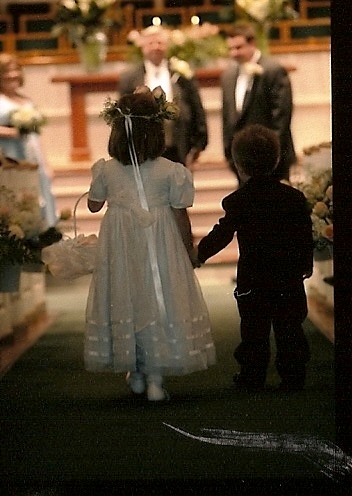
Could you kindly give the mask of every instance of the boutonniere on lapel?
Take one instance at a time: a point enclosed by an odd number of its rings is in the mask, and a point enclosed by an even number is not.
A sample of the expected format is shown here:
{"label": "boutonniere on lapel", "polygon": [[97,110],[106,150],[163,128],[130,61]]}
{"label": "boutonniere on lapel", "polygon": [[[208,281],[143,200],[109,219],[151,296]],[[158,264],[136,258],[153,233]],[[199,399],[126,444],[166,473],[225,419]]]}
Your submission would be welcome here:
{"label": "boutonniere on lapel", "polygon": [[193,72],[189,64],[185,61],[174,56],[169,59],[170,70],[174,73],[173,74],[172,78],[171,78],[173,82],[176,82],[180,76],[182,76],[187,79],[192,79],[193,75]]}
{"label": "boutonniere on lapel", "polygon": [[262,66],[260,64],[252,62],[248,62],[243,64],[243,69],[244,73],[248,75],[253,77],[259,75],[263,74],[264,70]]}

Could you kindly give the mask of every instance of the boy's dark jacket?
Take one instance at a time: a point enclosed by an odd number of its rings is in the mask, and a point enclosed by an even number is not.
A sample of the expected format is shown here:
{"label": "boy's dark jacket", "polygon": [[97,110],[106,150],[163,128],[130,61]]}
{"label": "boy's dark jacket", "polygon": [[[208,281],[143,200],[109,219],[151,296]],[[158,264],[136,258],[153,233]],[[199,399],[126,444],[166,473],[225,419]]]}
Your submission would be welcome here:
{"label": "boy's dark jacket", "polygon": [[213,228],[211,232],[200,241],[198,248],[198,257],[202,263],[228,245],[236,232],[240,253],[237,272],[237,286],[239,290],[244,291],[256,288],[283,288],[292,286],[302,281],[303,275],[311,271],[313,264],[313,249],[312,226],[308,206],[304,195],[296,189],[280,182],[276,179],[263,176],[249,179],[242,188],[232,193],[223,199],[222,204],[225,214]]}

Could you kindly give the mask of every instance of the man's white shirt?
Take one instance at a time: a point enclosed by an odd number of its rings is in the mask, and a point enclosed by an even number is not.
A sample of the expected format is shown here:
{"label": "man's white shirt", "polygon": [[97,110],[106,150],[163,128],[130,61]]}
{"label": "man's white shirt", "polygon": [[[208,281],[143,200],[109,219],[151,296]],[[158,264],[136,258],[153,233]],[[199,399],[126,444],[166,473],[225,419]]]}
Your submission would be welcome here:
{"label": "man's white shirt", "polygon": [[173,101],[173,95],[168,64],[167,60],[163,60],[159,66],[156,66],[149,61],[145,61],[145,84],[152,90],[158,86],[161,86],[164,91],[166,95],[166,100]]}

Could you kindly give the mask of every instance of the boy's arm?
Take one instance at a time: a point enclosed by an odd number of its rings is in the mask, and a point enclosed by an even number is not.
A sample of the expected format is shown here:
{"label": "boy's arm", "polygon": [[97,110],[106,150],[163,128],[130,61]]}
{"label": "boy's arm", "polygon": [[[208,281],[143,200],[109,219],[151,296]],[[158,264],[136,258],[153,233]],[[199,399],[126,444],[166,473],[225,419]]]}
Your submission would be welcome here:
{"label": "boy's arm", "polygon": [[222,207],[225,213],[225,214],[205,237],[198,243],[198,259],[200,263],[204,263],[208,259],[216,254],[226,247],[233,239],[234,235],[237,230],[238,224],[238,217],[236,212],[242,211],[239,204],[237,191],[235,191],[222,200]]}
{"label": "boy's arm", "polygon": [[232,216],[227,211],[224,217],[220,218],[218,222],[208,234],[199,242],[198,247],[198,258],[199,262],[203,263],[209,258],[213,256],[226,247],[233,239],[236,229],[236,225]]}
{"label": "boy's arm", "polygon": [[309,207],[308,207],[306,198],[304,198],[304,208],[303,213],[304,219],[303,224],[304,226],[302,236],[305,241],[304,244],[305,251],[304,252],[305,265],[304,268],[303,278],[306,279],[312,276],[313,270],[313,255],[314,249],[313,232],[312,221]]}

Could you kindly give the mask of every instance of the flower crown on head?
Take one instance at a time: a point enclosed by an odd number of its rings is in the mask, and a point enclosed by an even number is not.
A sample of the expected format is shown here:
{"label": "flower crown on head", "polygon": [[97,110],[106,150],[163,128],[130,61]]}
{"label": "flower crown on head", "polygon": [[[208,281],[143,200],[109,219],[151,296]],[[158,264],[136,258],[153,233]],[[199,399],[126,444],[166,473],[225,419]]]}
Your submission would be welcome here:
{"label": "flower crown on head", "polygon": [[103,110],[100,114],[104,119],[107,124],[111,126],[116,120],[122,116],[125,117],[136,117],[151,120],[158,120],[162,121],[163,119],[172,120],[176,119],[179,114],[179,108],[175,102],[167,101],[165,92],[163,90],[160,86],[156,87],[152,92],[147,86],[139,86],[133,93],[152,93],[153,96],[159,108],[157,112],[146,115],[142,115],[134,114],[129,111],[123,111],[119,106],[119,102],[110,98],[110,97],[105,101]]}

